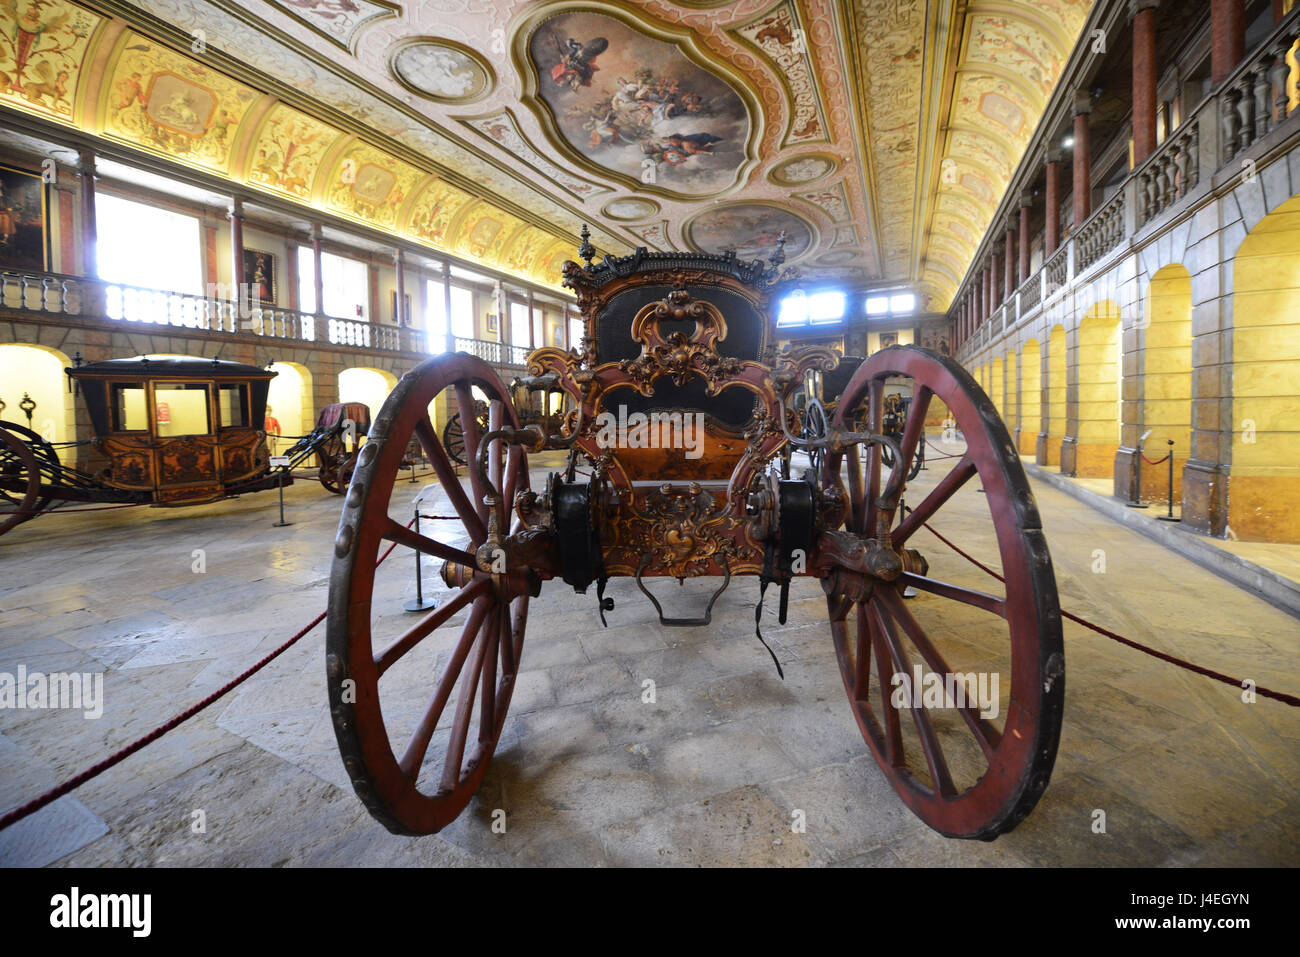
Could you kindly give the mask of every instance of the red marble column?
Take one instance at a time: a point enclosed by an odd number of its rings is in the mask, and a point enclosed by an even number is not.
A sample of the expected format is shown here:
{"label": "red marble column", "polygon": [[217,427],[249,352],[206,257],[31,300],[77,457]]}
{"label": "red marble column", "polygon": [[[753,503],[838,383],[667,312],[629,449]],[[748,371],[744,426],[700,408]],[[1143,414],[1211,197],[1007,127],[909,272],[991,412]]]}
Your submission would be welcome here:
{"label": "red marble column", "polygon": [[1156,116],[1157,110],[1156,14],[1159,0],[1129,0],[1133,18],[1132,28],[1133,38],[1132,79],[1133,109],[1132,118],[1135,165],[1143,163],[1155,151],[1157,144]]}
{"label": "red marble column", "polygon": [[312,224],[311,243],[313,252],[314,278],[315,311],[316,315],[324,315],[323,302],[323,269],[322,246],[322,231],[319,224]]}
{"label": "red marble column", "polygon": [[1004,257],[1005,267],[1005,284],[1004,299],[1010,299],[1019,285],[1018,274],[1018,249],[1017,234],[1014,224],[1016,220],[1012,217],[1008,217],[1005,234],[1006,250]]}
{"label": "red marble column", "polygon": [[1019,283],[1023,285],[1029,279],[1031,263],[1031,242],[1030,231],[1031,197],[1026,193],[1021,199],[1019,214]]}
{"label": "red marble column", "polygon": [[986,265],[983,274],[983,296],[981,304],[980,317],[979,321],[981,325],[987,320],[992,311],[992,269],[991,265]]}
{"label": "red marble column", "polygon": [[1060,171],[1063,155],[1059,149],[1047,150],[1046,159],[1045,213],[1045,259],[1051,257],[1060,246]]}
{"label": "red marble column", "polygon": [[228,210],[230,229],[232,299],[242,305],[249,306],[256,301],[255,297],[244,293],[242,285],[244,281],[243,272],[243,253],[244,247],[242,229],[244,217],[242,203],[239,199],[233,199]]}
{"label": "red marble column", "polygon": [[1211,0],[1211,65],[1212,83],[1217,85],[1227,78],[1242,61],[1245,51],[1245,21],[1244,0]]}
{"label": "red marble column", "polygon": [[395,273],[396,306],[395,315],[396,324],[400,327],[408,325],[410,317],[406,314],[405,303],[405,280],[404,259],[402,250],[396,249],[393,254]]}
{"label": "red marble column", "polygon": [[81,223],[83,275],[90,278],[98,278],[96,202],[95,193],[96,158],[92,150],[82,150],[79,155],[78,169],[81,188]]}
{"label": "red marble column", "polygon": [[1075,93],[1074,108],[1073,178],[1073,193],[1074,229],[1081,227],[1091,214],[1091,157],[1089,116],[1091,109],[1091,96],[1086,90]]}

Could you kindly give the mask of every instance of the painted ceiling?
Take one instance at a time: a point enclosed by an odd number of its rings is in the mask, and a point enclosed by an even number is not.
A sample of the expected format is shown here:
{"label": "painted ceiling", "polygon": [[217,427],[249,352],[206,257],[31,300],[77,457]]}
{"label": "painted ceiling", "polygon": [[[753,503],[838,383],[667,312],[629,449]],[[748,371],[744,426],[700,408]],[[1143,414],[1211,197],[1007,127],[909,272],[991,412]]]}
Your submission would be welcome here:
{"label": "painted ceiling", "polygon": [[809,280],[834,279],[861,285],[913,284],[935,312],[947,307],[1022,155],[1087,16],[1092,0],[625,0],[621,2],[415,0],[6,0],[15,29],[0,31],[0,102],[250,186],[553,286],[584,222],[602,252],[624,253],[635,247],[735,252],[743,258],[766,256],[784,231],[788,264]]}

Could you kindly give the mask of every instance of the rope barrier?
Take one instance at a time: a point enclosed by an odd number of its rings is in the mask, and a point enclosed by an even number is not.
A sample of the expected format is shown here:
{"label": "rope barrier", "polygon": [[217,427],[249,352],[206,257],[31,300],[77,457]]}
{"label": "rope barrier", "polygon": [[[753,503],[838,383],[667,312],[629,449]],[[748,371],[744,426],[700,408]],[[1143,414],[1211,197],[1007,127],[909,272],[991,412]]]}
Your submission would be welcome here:
{"label": "rope barrier", "polygon": [[[1107,638],[1184,669],[1241,689],[1243,685],[1242,680],[1165,653],[1125,637],[1062,609],[1061,614],[1066,618]],[[926,523],[922,523],[924,527],[960,556],[1005,585],[1005,578],[961,549]],[[1300,697],[1283,692],[1279,692],[1256,685],[1254,690],[1259,695],[1279,701],[1292,707],[1300,707]]]}
{"label": "rope barrier", "polygon": [[[323,611],[288,640],[238,676],[199,702],[103,760],[61,783],[34,799],[0,817],[0,831],[27,817],[118,764],[207,708],[274,660],[309,633],[326,618],[327,611]],[[394,541],[376,561],[376,569],[398,545]],[[413,519],[405,525],[409,529],[415,523]]]}
{"label": "rope barrier", "polygon": [[1153,460],[1149,458],[1143,453],[1140,453],[1142,460],[1148,464],[1153,466],[1161,464],[1168,460],[1171,456],[1169,454],[1157,460]]}

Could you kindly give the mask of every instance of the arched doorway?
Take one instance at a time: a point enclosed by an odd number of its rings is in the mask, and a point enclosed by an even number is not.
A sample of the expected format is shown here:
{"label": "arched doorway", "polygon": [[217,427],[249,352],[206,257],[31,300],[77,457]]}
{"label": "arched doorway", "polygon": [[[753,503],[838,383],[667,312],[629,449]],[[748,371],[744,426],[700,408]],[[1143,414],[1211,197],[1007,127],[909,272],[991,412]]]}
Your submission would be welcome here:
{"label": "arched doorway", "polygon": [[[30,428],[52,443],[68,442],[76,440],[75,409],[72,393],[67,389],[64,369],[73,365],[67,356],[58,351],[41,346],[25,344],[0,344],[0,402],[5,403],[0,418]],[[35,403],[30,421],[21,407],[26,398]],[[71,462],[76,456],[60,451],[60,459]]]}
{"label": "arched doorway", "polygon": [[[1181,498],[1182,468],[1190,455],[1192,414],[1191,281],[1189,272],[1179,263],[1162,268],[1152,279],[1148,298],[1143,363],[1142,397],[1139,434],[1150,432],[1145,442],[1145,453],[1149,459],[1160,460],[1169,450],[1168,440],[1173,440],[1175,502]],[[1158,501],[1168,494],[1167,464],[1154,473],[1144,462],[1143,486],[1145,499]]]}
{"label": "arched doorway", "polygon": [[1048,348],[1047,414],[1048,418],[1045,447],[1039,450],[1038,462],[1043,465],[1060,466],[1060,449],[1066,433],[1067,364],[1066,355],[1066,334],[1063,326],[1052,327],[1049,337]]}
{"label": "arched doorway", "polygon": [[1028,339],[1022,349],[1020,367],[1019,438],[1018,450],[1023,455],[1035,455],[1037,436],[1041,428],[1041,351],[1037,339]]}
{"label": "arched doorway", "polygon": [[338,376],[338,393],[340,402],[361,402],[369,408],[372,420],[377,416],[389,394],[397,384],[396,376],[383,370],[366,367],[354,367],[342,370]]}
{"label": "arched doorway", "polygon": [[1018,398],[1017,361],[1014,349],[1009,349],[1006,358],[1003,402],[1001,408],[1002,416],[1010,432],[1018,426]]}
{"label": "arched doorway", "polygon": [[994,357],[991,366],[991,378],[987,391],[999,413],[1005,420],[1005,383],[1002,357]]}
{"label": "arched doorway", "polygon": [[1082,477],[1112,477],[1120,435],[1120,313],[1116,304],[1106,299],[1089,308],[1079,326],[1076,378],[1077,384],[1077,419],[1075,457],[1073,474]]}
{"label": "arched doorway", "polygon": [[1300,386],[1300,238],[1300,199],[1297,195],[1260,220],[1241,245],[1234,259],[1232,357],[1232,440],[1228,495],[1228,525],[1237,537],[1280,542],[1300,542]]}
{"label": "arched doorway", "polygon": [[314,427],[315,415],[312,374],[307,367],[294,362],[277,360],[271,368],[278,374],[270,383],[267,404],[267,419],[269,425],[278,425],[280,435],[286,438],[276,439],[273,434],[268,434],[268,441],[272,448],[272,454],[276,454],[291,446],[295,440],[289,437],[305,435]]}

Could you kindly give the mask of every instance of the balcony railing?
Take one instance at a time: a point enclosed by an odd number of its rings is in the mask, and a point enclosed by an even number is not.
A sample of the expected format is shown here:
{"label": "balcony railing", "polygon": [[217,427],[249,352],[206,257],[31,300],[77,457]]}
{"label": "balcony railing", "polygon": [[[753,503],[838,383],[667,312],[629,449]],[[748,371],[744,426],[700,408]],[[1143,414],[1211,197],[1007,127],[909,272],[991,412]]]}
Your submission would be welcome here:
{"label": "balcony railing", "polygon": [[1300,38],[1300,8],[1299,4],[1215,91],[1209,94],[1144,162],[1131,171],[1117,192],[1061,244],[1039,271],[1022,284],[1016,296],[970,334],[963,346],[980,349],[998,334],[1027,317],[1067,287],[1084,272],[1118,255],[1130,238],[1170,210],[1190,209],[1193,198],[1205,196],[1216,174],[1238,163],[1244,176],[1253,172],[1241,155],[1281,127],[1293,133],[1300,129],[1300,105],[1294,93],[1300,74],[1285,58]]}
{"label": "balcony railing", "polygon": [[0,271],[0,308],[45,315],[68,316],[198,330],[219,334],[243,334],[295,342],[341,345],[386,352],[426,352],[425,332],[415,329],[313,315],[275,306],[144,288],[54,273]]}
{"label": "balcony railing", "polygon": [[491,364],[501,366],[525,366],[530,349],[526,347],[495,341],[458,337],[454,339],[456,351],[469,353]]}

